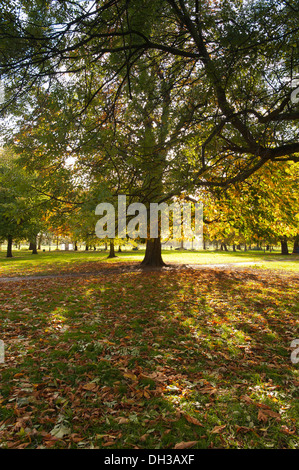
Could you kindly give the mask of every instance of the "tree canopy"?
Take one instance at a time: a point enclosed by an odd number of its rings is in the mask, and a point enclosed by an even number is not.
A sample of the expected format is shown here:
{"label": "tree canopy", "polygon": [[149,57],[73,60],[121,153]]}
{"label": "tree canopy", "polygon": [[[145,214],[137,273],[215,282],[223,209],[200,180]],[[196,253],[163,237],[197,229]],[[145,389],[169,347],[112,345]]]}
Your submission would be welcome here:
{"label": "tree canopy", "polygon": [[166,0],[148,2],[144,0],[61,1],[19,1],[13,6],[3,1],[0,70],[6,89],[6,98],[2,106],[2,114],[13,113],[23,116],[18,121],[23,136],[18,147],[34,164],[60,166],[71,155],[82,165],[99,171],[110,188],[130,188],[130,195],[148,198],[149,193],[159,201],[194,192],[200,188],[223,188],[244,181],[269,162],[299,161],[298,125],[299,109],[294,94],[294,85],[299,62],[297,43],[299,20],[297,1],[254,0],[250,1]]}

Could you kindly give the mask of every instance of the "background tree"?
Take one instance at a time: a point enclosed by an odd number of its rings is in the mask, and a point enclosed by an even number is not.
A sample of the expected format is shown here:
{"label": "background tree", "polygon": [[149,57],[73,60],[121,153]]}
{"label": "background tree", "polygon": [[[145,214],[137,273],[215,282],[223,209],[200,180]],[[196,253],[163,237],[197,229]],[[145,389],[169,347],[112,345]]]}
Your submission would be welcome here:
{"label": "background tree", "polygon": [[280,164],[274,163],[268,163],[245,182],[230,187],[224,194],[218,190],[204,196],[205,206],[205,215],[208,220],[214,220],[214,223],[206,224],[206,231],[210,238],[230,240],[230,243],[245,244],[250,241],[258,243],[266,242],[267,244],[280,243],[283,254],[288,254],[287,240],[291,241],[296,237],[299,228],[298,197],[298,184],[299,178],[298,165],[291,163]]}
{"label": "background tree", "polygon": [[43,226],[41,219],[43,211],[45,210],[45,200],[32,187],[36,179],[18,166],[15,156],[10,152],[5,152],[1,151],[0,156],[0,237],[7,240],[7,257],[12,257],[12,242],[24,239],[32,239],[33,235],[38,233]]}

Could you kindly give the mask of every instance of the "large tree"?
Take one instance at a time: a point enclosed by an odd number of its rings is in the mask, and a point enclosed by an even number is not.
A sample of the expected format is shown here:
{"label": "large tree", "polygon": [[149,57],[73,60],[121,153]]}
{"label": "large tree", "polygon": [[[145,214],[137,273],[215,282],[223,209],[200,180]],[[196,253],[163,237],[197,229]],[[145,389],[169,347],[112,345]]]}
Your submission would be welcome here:
{"label": "large tree", "polygon": [[[11,85],[7,87],[7,101],[3,106],[4,110],[16,90],[19,95],[41,82],[51,88],[53,77],[67,74],[86,78],[85,87],[79,102],[71,104],[74,119],[87,115],[94,102],[103,91],[110,97],[106,102],[107,108],[99,120],[105,121],[115,113],[124,93],[134,100],[133,86],[135,69],[152,51],[158,56],[160,62],[175,67],[175,77],[184,103],[188,104],[193,91],[201,87],[203,100],[198,100],[201,106],[196,113],[189,112],[188,131],[195,134],[192,150],[194,163],[185,168],[184,185],[178,184],[180,192],[188,192],[199,186],[227,188],[230,184],[247,178],[269,161],[299,160],[298,124],[299,110],[293,95],[292,82],[298,60],[296,45],[299,24],[298,5],[296,1],[230,1],[168,0],[148,2],[144,0],[101,0],[94,2],[63,2],[59,9],[56,2],[20,2],[19,15],[7,5],[2,38],[4,44],[0,71]],[[93,74],[98,74],[101,65],[101,78],[96,87],[91,86]],[[176,144],[176,151],[183,149],[185,143],[180,140]],[[175,193],[166,191],[161,199],[169,198]],[[158,82],[161,74],[158,69],[154,73]],[[160,152],[152,155],[158,162]],[[166,96],[160,85],[161,99]],[[161,146],[162,153],[166,146],[165,142]],[[43,3],[48,7],[40,9]]]}

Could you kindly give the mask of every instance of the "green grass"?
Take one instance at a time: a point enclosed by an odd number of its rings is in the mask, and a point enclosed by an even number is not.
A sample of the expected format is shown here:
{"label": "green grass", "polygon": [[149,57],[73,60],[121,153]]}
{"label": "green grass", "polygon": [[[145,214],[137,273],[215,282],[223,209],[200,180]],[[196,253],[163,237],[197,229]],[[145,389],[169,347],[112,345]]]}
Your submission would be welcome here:
{"label": "green grass", "polygon": [[[37,255],[32,255],[30,251],[13,251],[14,258],[6,258],[4,251],[0,252],[0,276],[16,276],[38,274],[43,274],[59,272],[96,272],[103,262],[108,265],[120,262],[128,263],[133,262],[138,263],[144,258],[144,250],[132,251],[125,251],[121,253],[117,253],[117,258],[113,259],[107,259],[107,252],[101,251],[80,251],[76,252],[70,251],[41,252]],[[192,265],[213,264],[242,263],[253,262],[258,268],[265,269],[270,269],[294,271],[299,271],[299,255],[282,255],[279,253],[266,253],[259,251],[235,252],[203,251],[169,250],[163,250],[163,258],[166,263],[173,264],[188,264]]]}
{"label": "green grass", "polygon": [[[298,276],[287,266],[290,261],[276,261],[280,254],[269,255],[274,261],[264,262],[268,269],[247,267],[243,269],[134,271],[129,269],[122,273],[112,270],[101,273],[100,268],[119,262],[138,261],[143,253],[124,253],[114,261],[105,261],[105,253],[42,253],[37,256],[16,252],[13,260],[1,259],[2,275],[87,271],[91,276],[18,281],[0,284],[0,338],[5,343],[5,362],[0,365],[1,384],[0,397],[0,448],[147,448],[168,449],[183,441],[197,441],[193,448],[298,448],[299,442],[296,428],[299,420],[298,391],[299,380],[298,365],[291,362],[291,340],[298,338]],[[263,259],[260,253],[183,253],[164,253],[166,261],[205,264],[211,255],[214,263],[232,260]]]}

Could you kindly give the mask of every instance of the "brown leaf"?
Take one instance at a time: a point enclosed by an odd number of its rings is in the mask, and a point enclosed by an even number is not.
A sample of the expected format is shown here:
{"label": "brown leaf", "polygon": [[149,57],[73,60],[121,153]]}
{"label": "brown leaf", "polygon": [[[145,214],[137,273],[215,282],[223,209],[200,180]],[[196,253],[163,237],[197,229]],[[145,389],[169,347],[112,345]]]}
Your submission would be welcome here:
{"label": "brown leaf", "polygon": [[200,393],[205,394],[213,395],[214,394],[217,392],[217,389],[213,387],[209,386],[207,386],[203,388],[200,388]]}
{"label": "brown leaf", "polygon": [[197,441],[189,441],[185,442],[183,441],[181,442],[176,444],[174,448],[175,449],[187,449],[192,447],[199,442]]}
{"label": "brown leaf", "polygon": [[241,396],[241,400],[245,401],[247,404],[253,404],[254,402],[251,398],[246,395],[242,395],[244,396]]}
{"label": "brown leaf", "polygon": [[204,427],[203,426],[196,418],[195,418],[186,414],[184,415],[187,421],[191,423],[196,425]]}
{"label": "brown leaf", "polygon": [[92,382],[90,382],[83,386],[83,390],[92,391],[96,391],[98,389],[98,385],[96,383]]}
{"label": "brown leaf", "polygon": [[115,444],[115,441],[107,441],[109,442],[102,443],[102,445],[103,447],[110,446]]}
{"label": "brown leaf", "polygon": [[281,431],[286,434],[289,435],[291,435],[295,434],[296,430],[296,428],[292,430],[290,430],[287,426],[283,425],[281,428]]}
{"label": "brown leaf", "polygon": [[211,432],[212,433],[222,433],[220,432],[226,428],[226,425],[222,425],[220,426],[215,426]]}
{"label": "brown leaf", "polygon": [[115,418],[118,422],[120,424],[125,424],[129,422],[129,419],[127,418],[121,417],[117,417],[119,418]]}
{"label": "brown leaf", "polygon": [[244,426],[237,426],[236,431],[237,433],[242,432],[246,433],[254,430],[251,429],[253,428],[251,428]]}
{"label": "brown leaf", "polygon": [[275,418],[279,422],[281,418],[279,413],[273,412],[272,410],[262,408],[264,409],[259,409],[258,416],[258,420],[260,421],[267,422],[269,417]]}

